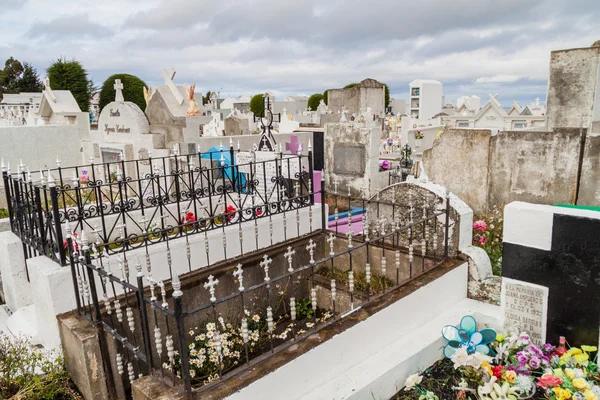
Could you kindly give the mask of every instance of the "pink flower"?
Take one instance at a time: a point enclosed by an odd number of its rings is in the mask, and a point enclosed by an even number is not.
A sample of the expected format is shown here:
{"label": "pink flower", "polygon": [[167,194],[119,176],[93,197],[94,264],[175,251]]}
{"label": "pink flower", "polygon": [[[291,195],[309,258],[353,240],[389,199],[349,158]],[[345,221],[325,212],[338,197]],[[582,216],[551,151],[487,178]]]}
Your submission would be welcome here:
{"label": "pink flower", "polygon": [[478,220],[473,223],[473,229],[476,231],[486,231],[487,227],[487,223],[486,222],[482,220]]}
{"label": "pink flower", "polygon": [[479,236],[478,241],[478,242],[480,245],[484,245],[487,241],[487,238],[484,236]]}

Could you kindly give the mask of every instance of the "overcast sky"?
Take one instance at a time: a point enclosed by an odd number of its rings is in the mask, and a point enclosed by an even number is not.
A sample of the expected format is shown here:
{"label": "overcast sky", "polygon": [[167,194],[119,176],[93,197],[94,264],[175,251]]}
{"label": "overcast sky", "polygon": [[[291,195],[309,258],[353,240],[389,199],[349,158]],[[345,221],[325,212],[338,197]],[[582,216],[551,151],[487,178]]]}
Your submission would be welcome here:
{"label": "overcast sky", "polygon": [[133,73],[153,87],[162,82],[161,69],[173,67],[178,71],[175,79],[178,84],[197,82],[197,91],[221,91],[221,96],[258,93],[270,88],[276,96],[314,93],[371,77],[388,84],[393,97],[408,98],[408,82],[417,78],[441,80],[447,99],[455,104],[457,96],[477,94],[486,102],[489,93],[499,93],[498,99],[507,107],[516,99],[524,106],[538,96],[545,102],[550,50],[589,46],[600,37],[600,0],[312,0],[244,0],[67,0],[0,0],[0,61],[12,56],[20,60],[31,62],[42,76],[50,62],[60,56],[78,59],[99,86],[112,73]]}

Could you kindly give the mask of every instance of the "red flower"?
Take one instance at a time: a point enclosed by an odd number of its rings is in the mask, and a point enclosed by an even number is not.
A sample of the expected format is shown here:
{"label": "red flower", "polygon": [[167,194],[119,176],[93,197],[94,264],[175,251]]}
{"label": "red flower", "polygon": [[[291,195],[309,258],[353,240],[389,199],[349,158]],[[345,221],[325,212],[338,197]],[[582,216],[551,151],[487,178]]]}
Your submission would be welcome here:
{"label": "red flower", "polygon": [[562,379],[554,375],[550,374],[545,374],[538,378],[538,380],[537,385],[542,388],[547,389],[555,387],[560,385],[564,382],[563,381]]}
{"label": "red flower", "polygon": [[192,224],[196,222],[196,218],[193,212],[189,211],[185,214],[184,220],[181,222],[184,224]]}
{"label": "red flower", "polygon": [[504,369],[504,366],[500,365],[492,368],[493,376],[494,376],[498,379],[501,379],[502,377],[502,373]]}
{"label": "red flower", "polygon": [[261,216],[263,212],[261,209],[256,209],[256,214],[257,216]]}
{"label": "red flower", "polygon": [[237,210],[233,205],[229,205],[226,210],[227,218],[229,222],[231,222],[235,215],[236,210]]}
{"label": "red flower", "polygon": [[487,238],[484,236],[479,236],[478,239],[478,243],[483,246],[487,241]]}

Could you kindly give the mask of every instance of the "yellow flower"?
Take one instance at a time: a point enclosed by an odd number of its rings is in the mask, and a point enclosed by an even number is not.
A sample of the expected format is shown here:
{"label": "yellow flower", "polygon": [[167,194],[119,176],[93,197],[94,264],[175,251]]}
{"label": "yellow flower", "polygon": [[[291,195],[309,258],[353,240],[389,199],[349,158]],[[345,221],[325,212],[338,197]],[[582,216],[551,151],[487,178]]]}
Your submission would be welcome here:
{"label": "yellow flower", "polygon": [[496,339],[496,341],[501,342],[503,342],[505,338],[505,336],[501,334],[497,334]]}
{"label": "yellow flower", "polygon": [[506,371],[506,372],[504,377],[507,382],[512,383],[515,381],[517,375],[515,371],[511,370]]}
{"label": "yellow flower", "polygon": [[572,369],[568,368],[567,368],[564,370],[566,377],[572,380],[575,379],[575,373]]}
{"label": "yellow flower", "polygon": [[575,355],[580,354],[582,353],[581,349],[575,347],[571,347],[567,352],[567,354],[571,356]]}
{"label": "yellow flower", "polygon": [[569,359],[569,357],[570,357],[568,353],[566,353],[560,357],[560,364],[562,365],[566,364]]}
{"label": "yellow flower", "polygon": [[583,394],[585,395],[585,399],[588,400],[598,400],[598,399],[595,393],[594,394],[591,390],[587,389]]}
{"label": "yellow flower", "polygon": [[493,374],[493,372],[491,366],[488,362],[484,361],[481,364],[481,368],[485,370],[491,377]]}
{"label": "yellow flower", "polygon": [[553,370],[553,374],[561,378],[564,378],[565,376],[563,370],[561,368],[557,368]]}
{"label": "yellow flower", "polygon": [[572,380],[573,387],[578,390],[583,391],[590,388],[588,384],[584,379],[580,378],[576,378]]}
{"label": "yellow flower", "polygon": [[571,399],[571,394],[569,390],[558,387],[555,387],[553,390],[556,396],[556,400],[560,400]]}
{"label": "yellow flower", "polygon": [[581,353],[583,354],[578,354],[574,356],[575,361],[578,363],[583,363],[588,361],[589,359],[589,355],[586,353]]}
{"label": "yellow flower", "polygon": [[581,348],[584,352],[588,353],[592,352],[596,352],[598,350],[596,346],[592,346],[582,345]]}

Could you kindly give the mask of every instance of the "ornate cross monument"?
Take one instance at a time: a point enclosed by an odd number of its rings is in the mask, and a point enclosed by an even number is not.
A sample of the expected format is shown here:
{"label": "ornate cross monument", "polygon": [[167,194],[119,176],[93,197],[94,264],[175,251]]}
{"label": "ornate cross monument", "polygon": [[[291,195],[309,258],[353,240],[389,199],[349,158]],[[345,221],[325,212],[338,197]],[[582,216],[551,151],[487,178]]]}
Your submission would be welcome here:
{"label": "ornate cross monument", "polygon": [[272,114],[272,107],[270,99],[270,95],[268,92],[263,95],[264,109],[260,116],[254,115],[254,122],[260,120],[261,124],[262,134],[258,146],[260,151],[276,151],[276,142],[271,131],[273,126],[273,122],[280,122],[281,118],[281,114]]}
{"label": "ornate cross monument", "polygon": [[176,85],[175,85],[173,80],[176,72],[172,67],[170,71],[163,70],[162,75],[164,79],[164,83],[168,86],[176,100],[179,105],[182,105],[184,101],[183,97]]}

